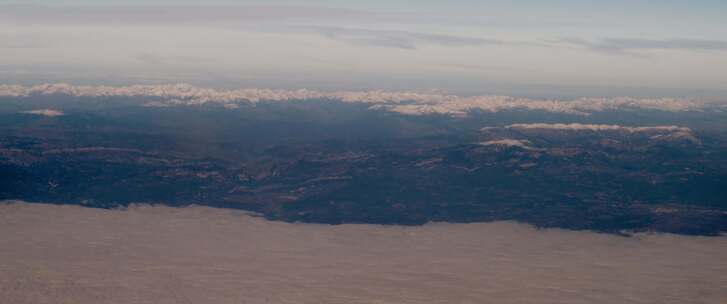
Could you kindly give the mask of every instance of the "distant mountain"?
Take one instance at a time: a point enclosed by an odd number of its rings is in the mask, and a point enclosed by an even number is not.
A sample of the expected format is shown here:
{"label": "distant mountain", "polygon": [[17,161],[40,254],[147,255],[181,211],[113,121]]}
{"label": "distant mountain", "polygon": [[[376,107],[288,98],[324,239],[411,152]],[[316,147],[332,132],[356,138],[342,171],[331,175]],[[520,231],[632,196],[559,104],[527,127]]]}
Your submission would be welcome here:
{"label": "distant mountain", "polygon": [[642,100],[626,99],[584,99],[572,101],[527,100],[504,97],[457,97],[436,93],[338,92],[248,90],[220,91],[184,86],[80,87],[65,85],[30,86],[0,86],[0,198],[112,208],[143,201],[178,206],[197,204],[257,211],[270,219],[337,224],[345,223],[422,224],[431,221],[463,222],[517,220],[543,227],[596,230],[615,233],[650,230],[688,234],[715,235],[727,230],[727,114],[720,103],[675,99]]}
{"label": "distant mountain", "polygon": [[369,108],[409,115],[441,114],[445,115],[464,116],[476,111],[495,112],[513,110],[531,110],[578,115],[588,115],[592,113],[613,110],[654,110],[672,112],[715,110],[720,111],[725,109],[724,103],[713,100],[702,100],[679,98],[661,98],[643,99],[622,97],[618,98],[584,98],[573,100],[534,99],[503,96],[458,96],[435,91],[424,92],[406,91],[393,92],[381,91],[354,91],[322,92],[303,89],[299,90],[242,89],[234,90],[220,90],[201,88],[186,84],[160,85],[138,85],[122,87],[98,86],[79,86],[60,83],[31,86],[0,85],[0,97],[22,98],[48,96],[62,96],[82,98],[130,98],[138,100],[145,100],[141,105],[149,107],[192,106],[215,104],[234,110],[241,104],[253,104],[261,102],[312,100],[325,100],[369,104]]}

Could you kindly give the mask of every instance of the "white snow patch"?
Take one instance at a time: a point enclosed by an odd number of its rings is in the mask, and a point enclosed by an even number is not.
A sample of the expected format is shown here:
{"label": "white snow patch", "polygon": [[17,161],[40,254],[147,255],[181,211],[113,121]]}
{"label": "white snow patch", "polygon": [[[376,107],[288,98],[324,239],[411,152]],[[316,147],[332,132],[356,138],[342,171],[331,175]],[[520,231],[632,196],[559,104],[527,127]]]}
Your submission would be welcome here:
{"label": "white snow patch", "polygon": [[[347,91],[325,92],[304,89],[296,90],[278,90],[251,88],[231,90],[220,90],[198,87],[187,84],[147,85],[136,85],[119,87],[105,86],[80,86],[59,83],[30,86],[0,85],[0,96],[13,97],[26,97],[34,95],[49,95],[60,94],[81,97],[157,97],[166,101],[146,103],[147,106],[157,107],[163,104],[174,105],[198,105],[213,102],[229,105],[246,102],[253,103],[265,101],[289,101],[318,99],[371,104],[371,109],[395,112],[407,115],[425,115],[438,114],[454,116],[465,116],[474,111],[495,112],[509,110],[532,110],[579,115],[589,115],[595,112],[624,109],[648,109],[675,112],[684,111],[699,111],[709,108],[718,109],[720,105],[715,102],[709,102],[680,98],[667,98],[641,99],[625,97],[615,98],[584,98],[573,100],[560,100],[536,99],[489,95],[464,97],[436,91],[421,92],[409,91]],[[230,108],[235,106],[224,106]]]}
{"label": "white snow patch", "polygon": [[526,149],[530,148],[530,146],[531,142],[527,140],[507,139],[502,139],[498,140],[493,140],[482,142],[481,141],[480,145],[487,146],[499,146],[518,147]]}
{"label": "white snow patch", "polygon": [[690,128],[675,126],[651,126],[635,127],[615,125],[593,124],[578,124],[580,123],[567,124],[555,123],[557,124],[536,123],[531,124],[513,124],[505,127],[509,129],[544,129],[557,130],[580,131],[618,131],[635,133],[636,132],[664,132],[668,133],[679,132],[685,132],[690,133],[691,129]]}
{"label": "white snow patch", "polygon": [[64,116],[64,112],[58,110],[48,109],[40,109],[38,110],[23,111],[19,113],[27,114],[40,115],[50,117]]}

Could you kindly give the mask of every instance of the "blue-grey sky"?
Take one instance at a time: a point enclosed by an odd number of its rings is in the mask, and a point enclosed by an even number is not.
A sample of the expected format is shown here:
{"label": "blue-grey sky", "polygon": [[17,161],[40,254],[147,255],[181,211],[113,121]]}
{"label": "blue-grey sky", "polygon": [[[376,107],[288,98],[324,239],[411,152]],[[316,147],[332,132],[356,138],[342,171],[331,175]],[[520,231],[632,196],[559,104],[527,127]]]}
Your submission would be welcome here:
{"label": "blue-grey sky", "polygon": [[111,84],[184,82],[222,87],[252,87],[340,89],[441,89],[456,92],[512,94],[555,94],[569,90],[585,95],[632,95],[644,92],[654,95],[725,94],[727,73],[727,2],[715,0],[678,1],[574,0],[535,1],[531,0],[491,1],[458,0],[442,1],[344,1],[326,0],[206,1],[138,0],[112,1],[86,0],[0,1],[0,83],[70,82],[74,83]]}

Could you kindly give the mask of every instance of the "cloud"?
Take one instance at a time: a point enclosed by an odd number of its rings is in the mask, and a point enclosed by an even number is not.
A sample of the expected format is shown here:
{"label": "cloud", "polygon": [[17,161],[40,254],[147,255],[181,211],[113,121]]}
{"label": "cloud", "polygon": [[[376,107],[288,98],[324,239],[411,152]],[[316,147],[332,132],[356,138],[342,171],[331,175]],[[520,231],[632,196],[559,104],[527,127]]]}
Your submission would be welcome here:
{"label": "cloud", "polygon": [[311,31],[322,35],[330,39],[356,45],[363,45],[404,49],[415,49],[423,45],[464,46],[471,46],[494,45],[504,44],[504,42],[496,39],[439,34],[416,32],[397,30],[380,30],[356,28],[330,27],[306,27]]}
{"label": "cloud", "polygon": [[509,71],[514,69],[508,66],[500,65],[480,65],[472,63],[465,64],[459,63],[442,63],[436,65],[443,68],[462,70],[486,71]]}
{"label": "cloud", "polygon": [[[122,210],[112,210],[45,204],[9,203],[0,204],[0,238],[3,242],[1,279],[4,287],[0,291],[4,303],[31,303],[53,298],[56,303],[128,303],[141,298],[153,303],[166,303],[173,296],[183,303],[205,303],[235,299],[247,303],[443,303],[460,302],[505,304],[535,302],[566,303],[657,303],[724,302],[725,258],[727,243],[724,237],[707,238],[656,233],[643,233],[631,238],[558,229],[539,229],[513,222],[455,224],[439,223],[407,228],[381,225],[340,225],[287,224],[244,215],[242,211],[202,207],[178,208],[136,205]],[[95,300],[103,290],[105,301]],[[513,288],[513,281],[525,288]],[[107,273],[114,268],[113,278]]]}
{"label": "cloud", "polygon": [[146,65],[150,65],[182,67],[190,64],[209,63],[217,61],[214,58],[197,56],[181,56],[173,54],[150,52],[145,51],[134,54],[133,58],[137,61]]}
{"label": "cloud", "polygon": [[[496,39],[389,29],[384,30],[366,28],[367,25],[374,24],[392,27],[404,24],[419,24],[427,21],[420,16],[400,13],[315,6],[255,6],[251,5],[205,6],[84,6],[77,7],[44,5],[0,5],[0,19],[17,24],[83,25],[112,24],[178,25],[209,26],[253,31],[295,33],[299,32],[317,34],[334,40],[356,45],[375,46],[402,49],[415,49],[424,45],[467,46],[495,45],[505,43]],[[136,57],[143,61],[150,59],[147,53]],[[339,24],[359,25],[357,27],[338,27]]]}
{"label": "cloud", "polygon": [[329,7],[297,6],[216,5],[208,6],[191,6],[187,5],[175,6],[146,5],[140,6],[129,5],[103,6],[69,6],[0,4],[0,19],[18,24],[180,24],[184,25],[193,24],[241,23],[278,22],[284,21],[295,22],[314,22],[324,20],[370,21],[397,20],[394,15],[369,11]]}
{"label": "cloud", "polygon": [[24,49],[43,48],[49,46],[48,37],[42,37],[36,34],[28,35],[22,35],[16,34],[12,35],[6,34],[0,34],[0,49]]}
{"label": "cloud", "polygon": [[153,53],[143,52],[136,54],[135,59],[143,63],[148,64],[157,65],[165,63],[165,59],[164,58]]}
{"label": "cloud", "polygon": [[629,53],[633,51],[656,50],[678,50],[701,51],[727,51],[727,41],[723,40],[684,39],[665,39],[661,40],[655,39],[614,38],[608,38],[595,41],[587,40],[579,38],[560,38],[557,42],[588,48],[596,51],[614,53]]}

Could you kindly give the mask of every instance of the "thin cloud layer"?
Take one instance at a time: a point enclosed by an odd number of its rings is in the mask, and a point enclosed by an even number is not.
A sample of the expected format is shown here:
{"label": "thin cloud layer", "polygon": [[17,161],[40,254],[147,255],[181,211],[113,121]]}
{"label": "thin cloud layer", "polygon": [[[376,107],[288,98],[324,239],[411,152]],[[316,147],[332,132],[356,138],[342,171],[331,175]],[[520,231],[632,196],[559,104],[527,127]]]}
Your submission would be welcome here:
{"label": "thin cloud layer", "polygon": [[[108,1],[69,0],[59,1],[0,1],[0,56],[17,68],[4,68],[0,81],[17,83],[78,82],[98,84],[188,82],[228,86],[241,83],[264,87],[311,87],[344,90],[375,87],[382,82],[389,88],[419,88],[444,87],[448,90],[468,93],[490,91],[519,95],[535,86],[553,86],[540,96],[561,96],[561,88],[587,88],[585,95],[599,95],[605,87],[611,96],[633,94],[631,88],[651,91],[645,95],[683,95],[682,90],[699,91],[699,96],[725,96],[723,82],[727,65],[722,54],[726,49],[724,19],[717,15],[726,5],[644,4],[629,7],[629,13],[620,14],[616,25],[609,10],[623,12],[623,6],[615,3],[573,5],[570,0],[557,0],[548,4],[498,0],[479,4],[466,1],[403,3],[395,1],[306,1],[302,0],[246,1],[213,0],[204,2],[156,0]],[[633,60],[612,54],[654,57],[649,60]],[[678,19],[664,7],[679,7]],[[652,50],[679,50],[674,52],[657,52]]]}
{"label": "thin cloud layer", "polygon": [[724,303],[726,298],[727,265],[724,261],[727,238],[710,238],[655,234],[641,234],[631,238],[555,229],[537,229],[516,223],[430,224],[419,227],[360,225],[313,225],[272,222],[223,209],[195,207],[181,208],[134,206],[124,210],[110,210],[65,206],[17,203],[0,205],[0,238],[3,242],[0,258],[1,297],[5,303],[161,303],[349,303],[353,304],[376,303],[420,304],[425,303],[687,303]]}
{"label": "thin cloud layer", "polygon": [[309,27],[311,31],[318,33],[330,39],[356,45],[361,45],[396,48],[403,49],[415,49],[423,45],[465,46],[471,46],[494,45],[502,44],[505,42],[495,39],[438,34],[393,30],[381,30],[354,28],[332,27]]}
{"label": "thin cloud layer", "polygon": [[622,38],[608,38],[595,41],[587,40],[579,38],[564,38],[557,41],[559,42],[579,46],[598,51],[619,53],[635,51],[654,50],[677,50],[700,51],[727,51],[727,40],[713,40],[691,39],[644,39]]}
{"label": "thin cloud layer", "polygon": [[242,23],[246,22],[275,21],[295,21],[300,22],[318,20],[325,18],[337,20],[364,20],[368,18],[378,19],[381,14],[366,11],[341,8],[301,6],[255,6],[251,5],[241,6],[220,5],[208,6],[171,6],[167,5],[117,6],[84,6],[80,7],[41,5],[6,5],[0,4],[0,17],[6,21],[23,24],[107,24],[111,23],[126,24],[165,24],[169,25],[212,24],[227,22]]}

